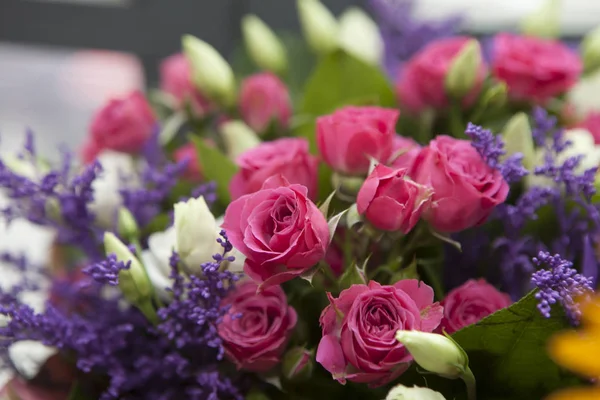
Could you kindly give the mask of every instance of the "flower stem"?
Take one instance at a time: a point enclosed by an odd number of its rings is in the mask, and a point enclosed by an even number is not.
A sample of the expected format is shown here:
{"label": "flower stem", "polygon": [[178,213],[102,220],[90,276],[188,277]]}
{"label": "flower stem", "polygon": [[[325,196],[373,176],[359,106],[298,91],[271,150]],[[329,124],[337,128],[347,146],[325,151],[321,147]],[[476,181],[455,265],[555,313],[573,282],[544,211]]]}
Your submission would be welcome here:
{"label": "flower stem", "polygon": [[470,368],[467,365],[467,368],[465,372],[461,377],[462,379],[465,383],[467,390],[467,396],[468,400],[476,400],[476,380]]}

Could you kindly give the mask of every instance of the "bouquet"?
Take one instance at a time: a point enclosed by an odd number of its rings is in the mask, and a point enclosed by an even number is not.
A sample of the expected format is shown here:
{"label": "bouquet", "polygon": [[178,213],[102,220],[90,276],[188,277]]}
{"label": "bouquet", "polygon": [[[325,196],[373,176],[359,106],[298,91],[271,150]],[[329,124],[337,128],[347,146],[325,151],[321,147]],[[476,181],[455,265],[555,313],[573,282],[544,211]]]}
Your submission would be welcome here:
{"label": "bouquet", "polygon": [[[600,65],[600,32],[592,32],[575,48],[554,38],[556,7],[551,3],[523,23],[521,33],[501,33],[482,40],[456,34],[460,17],[434,23],[413,20],[408,2],[370,1],[377,23],[359,8],[350,8],[337,20],[319,0],[297,1],[303,37],[275,33],[254,14],[242,20],[243,44],[227,62],[210,44],[188,34],[182,38],[183,51],[162,62],[160,87],[144,95],[138,91],[110,101],[94,115],[84,148],[76,155],[64,149],[59,163],[50,163],[36,148],[33,134],[27,132],[23,151],[0,161],[0,187],[8,202],[2,213],[7,223],[20,217],[56,232],[50,265],[34,265],[25,254],[1,253],[1,260],[17,272],[18,282],[0,289],[0,357],[12,378],[0,393],[6,399],[362,399],[529,399],[598,398],[599,310],[595,294],[599,271],[600,201],[596,192],[600,150],[600,114],[581,112],[575,94]],[[31,292],[44,293],[44,307],[34,307],[26,300]]]}

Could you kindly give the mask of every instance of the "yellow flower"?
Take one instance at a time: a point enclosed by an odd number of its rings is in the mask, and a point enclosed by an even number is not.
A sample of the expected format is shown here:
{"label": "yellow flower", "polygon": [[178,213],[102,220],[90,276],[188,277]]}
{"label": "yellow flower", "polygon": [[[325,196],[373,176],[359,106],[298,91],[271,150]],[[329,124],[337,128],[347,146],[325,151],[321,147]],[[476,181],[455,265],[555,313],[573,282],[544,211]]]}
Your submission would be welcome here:
{"label": "yellow flower", "polygon": [[[556,363],[574,372],[591,379],[600,379],[600,295],[596,295],[593,299],[585,301],[581,306],[583,330],[571,331],[561,333],[552,338],[549,344],[549,353]],[[600,400],[600,386],[588,387],[573,388],[554,393],[545,400]]]}

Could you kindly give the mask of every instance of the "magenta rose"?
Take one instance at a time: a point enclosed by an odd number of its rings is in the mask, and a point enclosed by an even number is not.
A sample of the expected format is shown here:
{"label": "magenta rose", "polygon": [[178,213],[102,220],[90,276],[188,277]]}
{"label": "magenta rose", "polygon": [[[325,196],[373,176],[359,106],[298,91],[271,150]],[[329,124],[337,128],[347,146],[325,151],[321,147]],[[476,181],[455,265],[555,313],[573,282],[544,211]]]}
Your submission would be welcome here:
{"label": "magenta rose", "polygon": [[449,292],[445,298],[441,303],[444,308],[444,316],[440,328],[451,334],[467,326],[475,323],[487,316],[495,312],[512,304],[510,297],[506,294],[499,291],[493,286],[489,284],[483,279],[477,280],[470,280]]}
{"label": "magenta rose", "polygon": [[329,115],[317,118],[317,143],[319,151],[324,161],[336,171],[349,175],[361,175],[367,173],[370,165],[369,156],[383,163],[388,161],[392,153],[392,146],[395,129],[399,114],[398,110],[375,107],[361,107],[347,106]]}
{"label": "magenta rose", "polygon": [[307,187],[310,198],[315,198],[317,194],[318,178],[318,159],[309,153],[308,140],[300,138],[283,138],[272,141],[262,142],[259,146],[246,151],[235,160],[240,170],[230,181],[229,189],[233,199],[239,198],[243,195],[258,191],[267,179],[275,175],[282,175],[289,183],[300,184]]}
{"label": "magenta rose", "polygon": [[395,339],[395,335],[398,330],[413,330],[432,332],[437,328],[442,318],[443,308],[437,303],[433,303],[434,294],[433,289],[420,281],[412,280],[402,280],[391,286],[383,286],[373,280],[367,285],[354,285],[340,293],[336,300],[329,294],[330,304],[321,312],[320,323],[323,336],[318,346],[316,360],[339,382],[343,384],[348,380],[360,383],[368,383],[372,386],[384,385],[400,376],[410,365],[412,357],[402,344]]}
{"label": "magenta rose", "polygon": [[141,92],[136,91],[125,97],[111,100],[95,114],[91,124],[89,141],[86,145],[86,151],[92,153],[88,149],[93,148],[96,155],[101,151],[107,149],[127,153],[137,153],[142,149],[152,134],[157,124],[157,120],[150,106]]}
{"label": "magenta rose", "polygon": [[590,132],[594,139],[596,145],[600,144],[600,112],[589,112],[583,121],[579,125],[579,127],[583,128]]}
{"label": "magenta rose", "polygon": [[186,169],[184,173],[184,176],[187,180],[197,182],[203,180],[203,175],[200,162],[198,156],[198,152],[195,145],[192,143],[188,143],[175,150],[173,155],[176,162],[187,161]]}
{"label": "magenta rose", "polygon": [[393,168],[406,168],[410,170],[421,149],[420,145],[412,139],[398,135],[394,135],[392,148],[393,150],[392,155],[389,162]]}
{"label": "magenta rose", "polygon": [[184,54],[180,53],[176,53],[163,60],[160,66],[160,87],[162,91],[171,95],[175,101],[175,106],[181,110],[187,103],[196,116],[203,116],[210,108],[210,103],[200,92],[195,86],[192,79],[191,66]]}
{"label": "magenta rose", "polygon": [[407,175],[407,168],[397,169],[378,164],[362,185],[357,197],[357,207],[359,214],[364,215],[369,222],[376,228],[388,231],[400,231],[406,234],[416,225],[422,214],[429,206],[432,194],[431,189],[412,181]]}
{"label": "magenta rose", "polygon": [[231,294],[226,297],[223,302],[223,306],[231,306],[218,327],[218,333],[222,340],[226,356],[240,369],[256,372],[265,372],[278,364],[294,329],[297,322],[297,314],[293,307],[288,306],[285,292],[278,286],[272,286],[257,294],[257,284],[251,282],[245,282],[238,285]]}
{"label": "magenta rose", "polygon": [[490,167],[481,157],[470,141],[456,139],[445,135],[441,135],[432,140],[429,145],[422,150],[416,160],[410,173],[416,182],[432,188],[434,192],[432,198],[433,203],[424,217],[436,230],[443,232],[457,232],[483,223],[497,205],[504,202],[510,188],[499,171]]}
{"label": "magenta rose", "polygon": [[[438,40],[427,45],[408,61],[402,70],[401,75],[396,85],[397,93],[401,103],[413,113],[418,113],[427,108],[433,108],[438,109],[448,107],[450,99],[446,93],[445,80],[454,59],[471,38],[458,36]],[[472,90],[464,97],[464,102],[467,106],[473,103],[481,90],[483,82],[487,74],[487,67],[483,62],[478,72],[476,82]]]}
{"label": "magenta rose", "polygon": [[494,76],[507,84],[510,96],[518,100],[527,100],[537,102],[544,102],[551,98],[564,93],[576,83],[582,71],[582,63],[577,54],[559,41],[504,33],[497,35],[494,40],[493,61],[492,67]]}
{"label": "magenta rose", "polygon": [[324,257],[330,240],[330,236],[327,221],[319,209],[308,199],[308,191],[305,186],[289,183],[283,176],[279,175],[267,179],[262,189],[254,193],[243,196],[229,204],[226,210],[223,225],[233,246],[246,256],[244,272],[262,287],[272,286],[294,278],[304,273]]}
{"label": "magenta rose", "polygon": [[273,122],[277,123],[278,127],[283,128],[287,128],[292,112],[291,100],[286,86],[277,76],[271,73],[259,73],[246,78],[242,83],[239,101],[240,112],[245,122],[258,133],[263,133],[269,126]]}

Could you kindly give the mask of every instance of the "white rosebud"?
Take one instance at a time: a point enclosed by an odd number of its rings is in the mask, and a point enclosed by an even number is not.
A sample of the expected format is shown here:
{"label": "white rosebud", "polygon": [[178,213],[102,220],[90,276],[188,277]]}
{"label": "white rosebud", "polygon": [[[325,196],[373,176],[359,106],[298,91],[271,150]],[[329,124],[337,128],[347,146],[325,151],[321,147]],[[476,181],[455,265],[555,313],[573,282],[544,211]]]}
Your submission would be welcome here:
{"label": "white rosebud", "polygon": [[402,330],[397,332],[396,339],[406,347],[418,365],[426,370],[447,378],[458,378],[464,375],[468,368],[468,358],[462,349],[453,341],[447,337],[441,334],[430,333],[418,331],[410,331]]}
{"label": "white rosebud", "polygon": [[41,368],[48,359],[57,353],[57,349],[45,345],[38,341],[27,340],[23,340],[14,343],[9,347],[8,352],[11,360],[16,370],[26,378],[31,379],[37,375]]}
{"label": "white rosebud", "polygon": [[228,107],[233,105],[235,101],[235,78],[232,69],[225,59],[209,44],[191,35],[185,35],[182,40],[183,50],[191,65],[192,73],[192,77],[199,90],[208,97],[222,105]]}
{"label": "white rosebud", "polygon": [[213,261],[213,254],[222,253],[223,247],[216,241],[219,237],[217,224],[213,215],[210,211],[203,197],[189,199],[188,201],[175,204],[174,209],[175,216],[174,221],[176,240],[176,247],[178,254],[190,273],[201,273],[201,264]]}
{"label": "white rosebud", "polygon": [[340,46],[349,53],[358,58],[370,64],[376,65],[380,65],[383,56],[384,48],[384,44],[377,25],[364,11],[356,7],[350,7],[339,17],[339,40]]}
{"label": "white rosebud", "polygon": [[518,153],[523,154],[523,158],[522,163],[524,167],[531,171],[533,169],[535,161],[535,147],[533,139],[532,132],[527,115],[525,113],[521,112],[514,115],[506,124],[502,133],[505,145],[506,157]]}
{"label": "white rosebud", "polygon": [[97,223],[104,228],[109,229],[115,226],[118,221],[118,211],[122,204],[122,198],[119,192],[123,187],[132,186],[136,186],[140,183],[136,171],[134,159],[128,154],[110,151],[105,151],[100,154],[97,160],[99,161],[102,167],[102,171],[92,184],[92,188],[94,192],[94,199],[90,206],[91,211],[95,214]]}
{"label": "white rosebud", "polygon": [[338,48],[338,23],[335,17],[327,8],[327,7],[318,0],[297,0],[297,5],[301,27],[305,38],[311,48],[316,52],[322,54],[328,54]]}
{"label": "white rosebud", "polygon": [[148,238],[148,250],[142,251],[141,257],[151,283],[161,298],[169,298],[172,293],[165,289],[172,287],[172,280],[170,279],[171,269],[169,261],[173,251],[176,246],[176,236],[174,227],[171,227],[164,231],[151,234]]}
{"label": "white rosebud", "polygon": [[261,19],[254,15],[247,15],[242,20],[242,31],[246,48],[248,53],[251,58],[260,68],[280,74],[284,72],[287,68],[287,58],[284,46],[276,35]]}
{"label": "white rosebud", "polygon": [[234,120],[222,124],[220,128],[220,132],[224,140],[228,156],[231,160],[235,161],[239,155],[250,149],[258,146],[261,142],[257,135],[250,127],[240,120]]}
{"label": "white rosebud", "polygon": [[444,396],[440,393],[432,390],[428,388],[423,388],[415,386],[411,388],[402,385],[398,385],[391,389],[387,396],[385,400],[446,400]]}
{"label": "white rosebud", "polygon": [[474,88],[477,83],[479,72],[482,62],[481,48],[479,42],[475,39],[470,39],[462,48],[458,54],[454,58],[451,64],[445,79],[445,88],[448,94],[459,99],[464,97]]}
{"label": "white rosebud", "polygon": [[524,34],[546,38],[557,38],[560,34],[560,0],[546,0],[544,4],[537,10],[533,12],[523,19],[521,25],[521,29]]}

